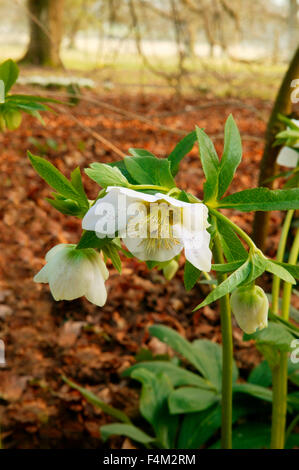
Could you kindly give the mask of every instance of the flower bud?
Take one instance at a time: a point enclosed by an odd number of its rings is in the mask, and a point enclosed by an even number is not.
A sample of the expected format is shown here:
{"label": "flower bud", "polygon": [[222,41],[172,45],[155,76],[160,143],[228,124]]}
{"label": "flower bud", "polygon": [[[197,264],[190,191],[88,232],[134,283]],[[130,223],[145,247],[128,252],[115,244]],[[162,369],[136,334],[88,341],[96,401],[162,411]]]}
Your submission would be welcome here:
{"label": "flower bud", "polygon": [[261,287],[254,285],[253,287],[247,285],[236,289],[232,294],[230,300],[231,308],[239,326],[245,333],[250,334],[254,333],[257,329],[259,330],[267,327],[268,321],[268,316],[269,302],[265,293]]}
{"label": "flower bud", "polygon": [[7,127],[9,130],[13,130],[17,129],[20,125],[22,120],[22,115],[20,111],[14,110],[10,110],[12,111],[7,111],[5,114],[5,118],[7,126]]}
{"label": "flower bud", "polygon": [[173,278],[177,271],[179,267],[179,266],[178,262],[174,259],[170,261],[167,264],[163,269],[163,273],[165,277],[167,280],[171,280]]}

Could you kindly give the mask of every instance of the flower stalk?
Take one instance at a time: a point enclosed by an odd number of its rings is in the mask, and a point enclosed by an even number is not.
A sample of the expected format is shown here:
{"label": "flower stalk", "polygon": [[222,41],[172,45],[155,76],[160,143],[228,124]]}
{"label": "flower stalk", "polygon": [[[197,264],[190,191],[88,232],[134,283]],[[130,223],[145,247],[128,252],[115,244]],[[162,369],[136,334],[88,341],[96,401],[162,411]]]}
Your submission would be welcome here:
{"label": "flower stalk", "polygon": [[[288,376],[288,353],[284,352],[281,352],[278,364],[273,368],[273,396],[272,419],[271,444],[271,449],[283,449],[285,445],[285,435],[287,406],[287,394],[288,390],[287,386]],[[289,317],[290,305],[292,289],[292,284],[284,282],[281,316],[284,320],[288,321]],[[290,253],[288,262],[291,264],[296,264],[297,262],[299,251],[299,228],[297,231]]]}
{"label": "flower stalk", "polygon": [[[231,323],[231,310],[230,306],[229,295],[227,294],[220,299],[220,314],[221,318],[222,340],[223,359],[222,368],[222,417],[221,440],[221,447],[224,449],[232,449],[232,380],[233,358],[232,326]],[[219,238],[216,235],[213,252],[215,262],[223,264],[225,262],[221,245]],[[226,274],[219,272],[217,276],[219,284],[226,279]]]}

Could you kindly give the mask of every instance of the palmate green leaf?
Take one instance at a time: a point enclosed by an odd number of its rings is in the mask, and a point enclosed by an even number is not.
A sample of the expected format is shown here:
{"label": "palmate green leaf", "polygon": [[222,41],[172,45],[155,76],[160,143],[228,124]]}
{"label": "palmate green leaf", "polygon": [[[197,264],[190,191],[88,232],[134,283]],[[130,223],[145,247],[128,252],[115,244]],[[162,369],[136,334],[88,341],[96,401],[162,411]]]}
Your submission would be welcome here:
{"label": "palmate green leaf", "polygon": [[214,391],[210,391],[197,388],[193,387],[181,387],[171,393],[168,400],[169,408],[171,414],[176,414],[191,413],[200,411],[204,410],[208,408],[212,405],[220,401],[221,396]]}
{"label": "palmate green leaf", "polygon": [[221,244],[227,261],[230,262],[236,261],[243,260],[247,258],[248,254],[246,250],[238,237],[231,227],[228,223],[221,219],[217,219],[216,223],[217,231],[219,235],[221,240]]}
{"label": "palmate green leaf", "polygon": [[169,361],[157,360],[152,361],[146,361],[138,363],[126,370],[121,374],[124,376],[130,376],[136,370],[142,368],[150,371],[157,374],[164,372],[171,381],[173,387],[176,387],[186,385],[192,385],[201,388],[211,390],[211,385],[204,379],[197,374],[187,370],[174,364]]}
{"label": "palmate green leaf", "polygon": [[242,146],[239,131],[235,122],[231,114],[230,114],[225,124],[224,141],[224,148],[223,153],[220,164],[219,183],[218,198],[221,198],[226,191],[230,184],[234,176],[236,170],[242,158]]}
{"label": "palmate green leaf", "polygon": [[66,377],[62,375],[62,379],[71,387],[79,391],[84,397],[87,401],[96,407],[100,408],[103,411],[116,419],[120,420],[124,423],[129,423],[131,422],[128,416],[120,410],[117,409],[109,405],[101,400],[94,394],[88,390],[78,385],[70,380]]}
{"label": "palmate green leaf", "polygon": [[101,436],[104,442],[110,437],[116,435],[126,436],[136,442],[143,444],[149,444],[155,441],[155,439],[147,434],[143,431],[137,427],[131,424],[116,423],[105,425],[100,427]]}
{"label": "palmate green leaf", "polygon": [[85,172],[89,177],[103,188],[110,186],[118,186],[127,187],[129,184],[125,177],[117,167],[112,167],[106,164],[96,162],[91,164],[91,168],[85,169]]}
{"label": "palmate green leaf", "polygon": [[245,281],[248,277],[251,271],[251,265],[249,260],[246,260],[240,267],[212,291],[201,304],[200,304],[193,310],[195,311],[219,299],[225,295],[231,292],[239,285]]}
{"label": "palmate green leaf", "polygon": [[250,335],[244,334],[243,338],[245,341],[254,339],[259,344],[263,346],[271,346],[271,348],[281,351],[291,351],[291,343],[295,337],[281,324],[275,323],[270,321],[267,328],[265,328]]}
{"label": "palmate green leaf", "polygon": [[142,383],[142,387],[140,399],[140,411],[142,415],[152,426],[155,432],[156,438],[162,448],[174,448],[175,440],[179,421],[179,417],[170,415],[168,407],[168,398],[173,389],[172,385],[168,377],[163,372],[156,375],[145,369],[139,369],[132,372],[131,377],[141,382]]}
{"label": "palmate green leaf", "polygon": [[170,154],[169,153],[168,159],[170,162],[170,166],[172,175],[175,176],[177,173],[179,168],[179,164],[184,157],[191,151],[197,139],[196,131],[192,131],[183,138],[175,147]]}
{"label": "palmate green leaf", "polygon": [[201,271],[199,270],[194,266],[187,260],[186,261],[184,269],[184,284],[186,291],[190,291],[194,286],[198,280],[201,274]]}
{"label": "palmate green leaf", "polygon": [[33,167],[42,178],[55,190],[64,197],[68,199],[72,199],[76,201],[82,200],[80,195],[69,180],[53,165],[45,159],[38,156],[33,155],[28,150],[28,156],[30,160]]}
{"label": "palmate green leaf", "polygon": [[299,189],[297,188],[277,190],[272,190],[261,187],[259,188],[250,189],[235,193],[228,196],[219,201],[219,208],[230,208],[242,211],[259,211],[280,210],[299,209]]}
{"label": "palmate green leaf", "polygon": [[170,162],[166,159],[158,159],[157,157],[150,155],[141,156],[125,157],[124,162],[127,170],[132,177],[136,180],[138,184],[147,184],[163,186],[170,189],[175,187],[175,182],[171,173],[170,168]]}
{"label": "palmate green leaf", "polygon": [[207,201],[216,199],[218,194],[218,178],[220,167],[219,160],[213,144],[211,140],[205,133],[202,129],[196,127],[196,131],[199,147],[200,157],[206,179],[204,186],[204,201]]}
{"label": "palmate green leaf", "polygon": [[7,94],[12,86],[16,81],[18,77],[19,73],[19,69],[15,62],[13,60],[9,59],[8,59],[0,65],[0,80],[3,80],[5,88],[5,94]]}

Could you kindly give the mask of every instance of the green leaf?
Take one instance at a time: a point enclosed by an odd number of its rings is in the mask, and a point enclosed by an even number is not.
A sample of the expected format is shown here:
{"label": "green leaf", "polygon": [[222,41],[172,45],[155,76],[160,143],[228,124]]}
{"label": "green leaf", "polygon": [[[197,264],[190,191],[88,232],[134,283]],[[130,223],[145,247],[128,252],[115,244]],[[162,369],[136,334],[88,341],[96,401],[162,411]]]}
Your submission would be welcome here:
{"label": "green leaf", "polygon": [[225,125],[224,140],[224,148],[223,153],[220,164],[219,185],[218,198],[221,198],[226,191],[230,184],[233,179],[236,170],[242,158],[242,146],[239,131],[235,122],[231,114],[230,114],[227,120]]}
{"label": "green leaf", "polygon": [[63,196],[68,199],[72,199],[77,201],[81,199],[80,195],[73,186],[71,182],[53,165],[45,159],[38,156],[33,155],[28,150],[28,156],[30,160],[33,167],[42,178],[55,190]]}
{"label": "green leaf", "polygon": [[[271,430],[269,425],[259,422],[247,422],[249,423],[240,424],[237,428],[233,429],[232,441],[232,445],[233,449],[256,449],[269,448],[270,444],[270,440]],[[218,443],[210,447],[212,448],[220,448],[220,440]]]}
{"label": "green leaf", "polygon": [[153,443],[155,439],[150,436],[140,429],[135,426],[131,424],[115,423],[106,425],[100,427],[101,435],[104,442],[110,437],[114,435],[119,435],[128,437],[134,441],[144,444],[148,444]]}
{"label": "green leaf", "polygon": [[185,290],[190,291],[194,286],[198,280],[201,274],[201,271],[199,270],[194,266],[187,260],[186,261],[184,269],[184,280]]}
{"label": "green leaf", "polygon": [[217,230],[221,240],[221,244],[226,258],[228,262],[237,261],[241,260],[246,259],[248,255],[246,250],[238,237],[231,227],[228,223],[221,219],[217,219],[216,223],[217,225]]}
{"label": "green leaf", "polygon": [[85,173],[94,181],[102,187],[105,188],[109,186],[118,186],[127,187],[129,183],[125,177],[117,167],[113,167],[106,164],[96,162],[91,164],[91,168],[85,169]]}
{"label": "green leaf", "polygon": [[130,376],[136,370],[142,368],[150,371],[156,374],[163,372],[167,375],[171,382],[174,388],[175,387],[186,385],[191,385],[195,386],[199,388],[207,389],[211,389],[211,385],[205,380],[197,374],[194,373],[184,368],[177,366],[169,361],[157,360],[154,361],[150,360],[149,361],[141,362],[134,365],[122,373],[123,376]]}
{"label": "green leaf", "polygon": [[217,272],[223,272],[225,273],[234,271],[240,267],[244,262],[244,260],[237,260],[239,261],[234,261],[229,263],[223,264],[212,264],[211,270],[213,270]]}
{"label": "green leaf", "polygon": [[[192,345],[197,354],[197,359],[200,363],[200,369],[203,376],[207,379],[215,386],[216,390],[221,391],[222,383],[222,349],[220,345],[209,340],[202,339],[198,340],[195,340]],[[233,382],[237,381],[238,374],[238,370],[234,361],[233,362]]]}
{"label": "green leaf", "polygon": [[250,383],[239,383],[233,385],[233,392],[236,393],[245,393],[257,398],[270,402],[272,402],[272,391],[262,386]]}
{"label": "green leaf", "polygon": [[219,170],[220,166],[218,157],[213,144],[209,137],[205,133],[202,129],[196,127],[196,130],[199,147],[200,157],[206,179],[204,186],[204,200],[207,201],[216,199],[218,194],[218,178]]}
{"label": "green leaf", "polygon": [[19,74],[19,69],[15,62],[13,60],[9,59],[8,59],[0,65],[0,79],[3,80],[5,88],[5,94],[7,94],[10,89],[17,79]]}
{"label": "green leaf", "polygon": [[69,199],[60,200],[62,199],[54,199],[46,198],[46,200],[50,205],[63,214],[67,215],[76,216],[81,218],[83,217],[85,213],[86,212],[81,210],[83,209],[74,201]]}
{"label": "green leaf", "polygon": [[137,182],[139,184],[146,184],[157,185],[166,187],[170,189],[175,187],[175,182],[171,173],[170,168],[170,162],[166,159],[159,159],[155,157],[150,155],[145,156],[131,157],[125,157],[124,162],[128,172]]}
{"label": "green leaf", "polygon": [[83,205],[88,209],[89,207],[89,202],[85,192],[82,180],[80,169],[78,166],[71,174],[71,182],[73,186],[80,196],[80,200],[81,200]]}
{"label": "green leaf", "polygon": [[[294,284],[296,284],[296,282],[294,278],[289,272],[289,270],[280,264],[270,261],[272,260],[267,259],[265,262],[266,271],[267,271],[277,276],[286,282]],[[298,273],[299,271],[299,266],[298,268]],[[288,266],[287,264],[286,262],[286,266]]]}
{"label": "green leaf", "polygon": [[136,185],[137,183],[137,182],[130,174],[127,170],[125,165],[124,160],[119,160],[121,161],[111,162],[106,164],[112,167],[117,167],[130,184],[132,184]]}
{"label": "green leaf", "polygon": [[272,372],[267,361],[265,360],[264,360],[257,366],[252,370],[248,378],[248,382],[251,384],[259,385],[264,387],[268,387],[271,386],[272,382]]}
{"label": "green leaf", "polygon": [[266,268],[266,260],[260,252],[255,252],[255,253],[249,255],[250,272],[248,277],[246,278],[245,283],[249,283],[253,281],[262,275]]}
{"label": "green leaf", "polygon": [[170,394],[168,402],[170,411],[172,414],[176,414],[191,413],[201,411],[208,408],[220,400],[220,395],[218,395],[214,392],[201,389],[193,387],[181,387]]}
{"label": "green leaf", "polygon": [[191,343],[184,338],[178,333],[174,330],[165,326],[161,325],[154,325],[149,327],[149,331],[151,335],[157,337],[161,341],[167,344],[175,351],[180,354],[185,358],[201,372],[202,365],[200,360],[199,360],[197,352],[194,348]]}
{"label": "green leaf", "polygon": [[281,266],[291,274],[295,279],[299,279],[299,265],[294,265],[286,263],[280,262],[276,262],[278,261],[273,260],[273,264],[274,263],[280,266]]}
{"label": "green leaf", "polygon": [[168,408],[168,398],[173,389],[172,384],[165,374],[161,373],[155,375],[151,372],[145,369],[136,369],[130,376],[142,383],[142,389],[140,399],[140,411],[142,415],[152,426],[155,432],[156,437],[162,448],[174,448],[176,434],[179,420],[178,422],[179,417],[170,415]]}
{"label": "green leaf", "polygon": [[245,341],[254,339],[260,344],[270,346],[275,349],[282,351],[291,351],[291,343],[294,338],[292,334],[287,331],[285,327],[281,324],[269,322],[268,327],[254,333],[250,335],[244,334],[243,338]]}
{"label": "green leaf", "polygon": [[184,416],[178,440],[178,449],[199,449],[205,442],[211,438],[221,425],[221,406],[217,405],[196,413],[188,414]]}
{"label": "green leaf", "polygon": [[221,200],[218,207],[223,208],[230,208],[245,212],[252,211],[263,211],[280,210],[299,209],[299,189],[297,188],[277,190],[271,190],[267,188],[261,187],[259,188],[249,189],[229,195]]}
{"label": "green leaf", "polygon": [[135,157],[152,157],[157,158],[154,154],[147,150],[146,149],[130,148],[129,151],[129,153]]}
{"label": "green leaf", "polygon": [[103,248],[106,244],[110,243],[113,239],[105,237],[106,238],[98,238],[95,232],[93,231],[85,231],[82,235],[80,240],[77,246],[78,249],[91,248],[99,248],[97,249]]}
{"label": "green leaf", "polygon": [[251,266],[249,260],[246,260],[244,264],[233,273],[219,285],[207,296],[205,300],[194,309],[195,311],[202,307],[211,303],[219,299],[225,295],[233,291],[235,288],[246,280],[247,280],[251,270]]}
{"label": "green leaf", "polygon": [[170,154],[169,153],[168,159],[170,162],[171,173],[175,176],[177,173],[179,168],[179,164],[184,157],[191,151],[197,139],[196,131],[192,131],[183,138],[175,147]]}
{"label": "green leaf", "polygon": [[71,387],[79,391],[87,401],[96,407],[100,409],[111,416],[125,423],[130,423],[130,420],[126,414],[119,410],[111,406],[99,399],[96,395],[84,388],[78,385],[70,380],[66,377],[62,375],[62,379]]}
{"label": "green leaf", "polygon": [[110,258],[113,265],[116,270],[117,268],[117,271],[121,272],[122,267],[120,257],[118,252],[119,248],[118,248],[114,245],[111,243],[107,244],[105,244],[102,249],[102,250],[106,255],[109,259]]}

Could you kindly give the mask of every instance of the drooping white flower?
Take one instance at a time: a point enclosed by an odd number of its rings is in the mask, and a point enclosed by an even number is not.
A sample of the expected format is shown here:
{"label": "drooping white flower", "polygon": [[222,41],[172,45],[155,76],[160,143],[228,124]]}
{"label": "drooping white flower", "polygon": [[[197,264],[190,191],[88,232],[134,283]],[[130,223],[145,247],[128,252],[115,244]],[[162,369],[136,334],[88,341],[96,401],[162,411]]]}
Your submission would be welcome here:
{"label": "drooping white flower", "polygon": [[[291,168],[295,168],[298,164],[299,158],[299,152],[298,152],[290,147],[285,146],[280,149],[280,150],[278,154],[277,161],[278,164],[284,166]],[[298,126],[299,126],[299,120],[293,119],[292,118],[292,122]],[[299,142],[294,145],[295,148],[299,148]]]}
{"label": "drooping white flower", "polygon": [[212,254],[209,247],[210,235],[207,231],[208,225],[208,209],[203,203],[191,203],[177,200],[170,196],[161,193],[151,194],[146,194],[122,187],[108,187],[106,195],[100,199],[89,209],[82,222],[82,227],[87,230],[95,231],[99,237],[110,236],[115,236],[116,232],[132,254],[141,260],[150,260],[162,262],[171,260],[184,249],[187,260],[200,270],[210,271]]}
{"label": "drooping white flower", "polygon": [[269,302],[265,293],[261,287],[255,285],[253,286],[243,286],[236,289],[231,295],[230,302],[233,314],[234,314],[238,324],[243,331],[248,334],[253,334],[257,329],[258,331],[268,326],[268,318]]}
{"label": "drooping white flower", "polygon": [[103,260],[100,254],[92,248],[84,249],[76,249],[76,245],[68,244],[59,244],[51,249],[46,256],[47,263],[34,278],[34,282],[49,283],[51,292],[55,300],[72,300],[84,296],[91,302],[98,306],[103,306],[107,298],[107,293],[105,285],[105,281],[108,277],[109,273]]}

